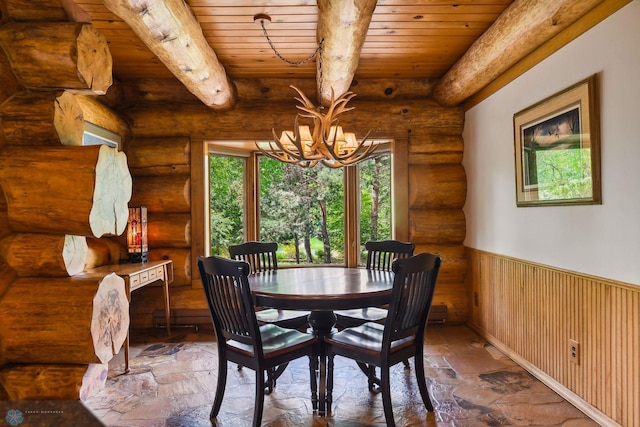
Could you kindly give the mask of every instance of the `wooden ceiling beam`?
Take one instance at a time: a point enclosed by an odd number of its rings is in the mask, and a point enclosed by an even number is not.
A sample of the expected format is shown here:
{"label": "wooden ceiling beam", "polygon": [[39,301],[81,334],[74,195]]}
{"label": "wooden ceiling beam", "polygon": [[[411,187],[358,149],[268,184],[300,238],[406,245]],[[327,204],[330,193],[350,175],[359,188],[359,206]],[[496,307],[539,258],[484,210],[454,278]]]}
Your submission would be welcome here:
{"label": "wooden ceiling beam", "polygon": [[317,72],[318,98],[321,105],[329,106],[333,89],[336,98],[349,90],[357,68],[360,55],[377,1],[378,0],[318,0],[318,19],[317,36],[318,42],[324,40],[321,55],[321,59],[317,64]]}
{"label": "wooden ceiling beam", "polygon": [[523,58],[588,12],[604,0],[516,0],[505,10],[493,24],[448,71],[434,89],[434,99],[445,107],[459,104],[483,88]]}
{"label": "wooden ceiling beam", "polygon": [[206,41],[201,28],[189,6],[182,0],[148,0],[144,2],[137,0],[104,0],[105,7],[125,21],[147,46],[184,86],[207,106],[216,109],[230,109],[235,103],[236,97],[234,88],[217,56]]}

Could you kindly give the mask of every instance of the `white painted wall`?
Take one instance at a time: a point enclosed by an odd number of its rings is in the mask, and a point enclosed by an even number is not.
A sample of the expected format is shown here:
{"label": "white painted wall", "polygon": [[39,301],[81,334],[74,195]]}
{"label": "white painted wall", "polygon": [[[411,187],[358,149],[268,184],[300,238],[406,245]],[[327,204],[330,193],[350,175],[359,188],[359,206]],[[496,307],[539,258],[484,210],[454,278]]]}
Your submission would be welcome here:
{"label": "white painted wall", "polygon": [[[640,0],[635,0],[466,113],[464,136],[465,143],[463,164],[467,172],[468,192],[464,210],[467,220],[466,246],[573,271],[640,285]],[[515,198],[515,175],[513,129],[513,114],[588,77],[599,72],[601,124],[602,205],[517,208]]]}

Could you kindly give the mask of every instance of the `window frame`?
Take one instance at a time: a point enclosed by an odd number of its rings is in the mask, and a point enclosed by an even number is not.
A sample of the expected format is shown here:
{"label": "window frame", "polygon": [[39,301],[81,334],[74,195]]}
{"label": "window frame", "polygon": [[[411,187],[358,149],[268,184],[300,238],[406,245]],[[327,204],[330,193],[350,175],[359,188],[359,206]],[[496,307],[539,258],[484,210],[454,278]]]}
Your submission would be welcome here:
{"label": "window frame", "polygon": [[[245,240],[259,240],[259,193],[257,189],[260,153],[253,148],[253,142],[241,141],[225,142],[198,140],[192,140],[191,153],[191,184],[192,254],[191,261],[192,271],[197,271],[197,257],[201,254],[208,256],[210,252],[208,198],[209,193],[208,176],[209,153],[233,155],[246,158],[245,177]],[[383,149],[391,153],[391,186],[392,208],[392,238],[404,241],[409,241],[409,210],[408,139],[396,139],[389,141]],[[357,165],[345,167],[345,263],[347,267],[358,267],[359,257],[359,214],[360,210],[359,185],[359,173]],[[202,287],[201,281],[197,274],[192,276],[192,287]]]}
{"label": "window frame", "polygon": [[256,180],[251,172],[255,170],[254,164],[255,160],[255,156],[249,151],[232,147],[222,146],[211,143],[207,145],[207,154],[205,160],[205,169],[206,173],[205,178],[207,209],[205,217],[206,221],[205,224],[207,248],[206,254],[210,255],[211,246],[210,241],[210,214],[209,207],[210,193],[209,172],[211,155],[223,156],[243,159],[243,193],[244,197],[243,212],[243,236],[244,240],[256,240],[250,237],[256,234],[256,230],[255,216],[251,213],[255,212],[255,198],[250,196],[252,191],[255,192],[255,187],[251,184]]}

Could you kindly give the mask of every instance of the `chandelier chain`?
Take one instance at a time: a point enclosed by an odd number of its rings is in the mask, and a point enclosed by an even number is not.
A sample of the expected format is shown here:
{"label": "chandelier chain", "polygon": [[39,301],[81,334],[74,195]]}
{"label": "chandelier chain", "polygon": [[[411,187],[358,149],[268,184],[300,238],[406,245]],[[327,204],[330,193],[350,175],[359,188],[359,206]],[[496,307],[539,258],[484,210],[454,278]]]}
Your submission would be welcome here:
{"label": "chandelier chain", "polygon": [[318,55],[318,67],[319,89],[319,94],[320,100],[319,107],[320,109],[324,108],[322,104],[323,88],[323,78],[322,55],[322,49],[324,40],[323,38],[319,44],[317,51],[316,51]]}
{"label": "chandelier chain", "polygon": [[260,22],[264,34],[271,48],[278,58],[287,63],[291,65],[298,66],[303,65],[307,63],[314,58],[317,54],[321,52],[322,47],[324,39],[321,40],[318,46],[315,51],[306,58],[300,61],[292,61],[286,58],[279,53],[276,48],[267,32],[263,19]]}
{"label": "chandelier chain", "polygon": [[[352,165],[373,157],[378,144],[371,142],[365,144],[371,132],[370,130],[362,140],[358,141],[354,133],[344,132],[337,122],[337,116],[354,108],[345,106],[355,94],[349,90],[335,99],[332,87],[331,94],[331,100],[326,111],[322,104],[323,92],[323,63],[322,59],[324,39],[320,40],[317,47],[313,53],[303,60],[299,61],[292,61],[281,55],[276,48],[265,27],[265,21],[271,22],[271,18],[264,14],[258,14],[254,16],[254,21],[259,21],[269,45],[278,58],[289,65],[298,66],[309,62],[317,55],[318,93],[320,101],[317,107],[297,87],[290,85],[301,96],[295,99],[302,104],[296,107],[304,112],[296,114],[294,131],[283,131],[279,138],[276,134],[275,129],[272,129],[273,140],[267,142],[265,148],[256,140],[255,145],[261,153],[270,158],[290,164],[295,164],[304,168],[311,168],[320,163],[329,168],[337,168]],[[299,124],[299,118],[312,119],[313,126]]]}

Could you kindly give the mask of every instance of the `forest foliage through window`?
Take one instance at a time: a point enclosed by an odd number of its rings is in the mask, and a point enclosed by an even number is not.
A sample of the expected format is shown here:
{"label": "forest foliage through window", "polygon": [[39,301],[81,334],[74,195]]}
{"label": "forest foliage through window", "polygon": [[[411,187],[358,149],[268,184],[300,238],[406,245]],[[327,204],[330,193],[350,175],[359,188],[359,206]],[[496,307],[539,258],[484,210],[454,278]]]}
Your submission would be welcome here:
{"label": "forest foliage through window", "polygon": [[[259,160],[259,240],[279,242],[278,261],[280,265],[307,264],[345,264],[345,188],[344,169],[334,169],[318,166],[308,170],[261,156]],[[243,242],[246,236],[243,227],[244,197],[243,193],[244,159],[217,155],[210,155],[210,221],[211,253],[228,257],[227,245]],[[359,163],[359,223],[361,247],[366,241],[390,238],[392,230],[391,217],[391,169],[389,153],[382,153],[375,158]]]}
{"label": "forest foliage through window", "polygon": [[245,162],[244,158],[221,155],[209,155],[209,228],[211,251],[211,255],[228,255],[227,246],[244,242],[244,180]]}

